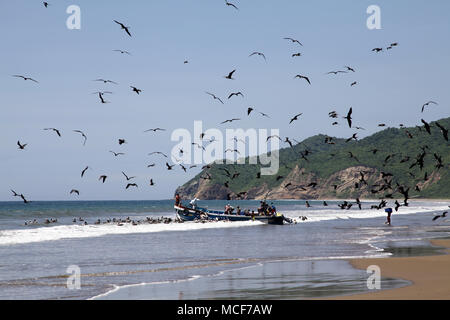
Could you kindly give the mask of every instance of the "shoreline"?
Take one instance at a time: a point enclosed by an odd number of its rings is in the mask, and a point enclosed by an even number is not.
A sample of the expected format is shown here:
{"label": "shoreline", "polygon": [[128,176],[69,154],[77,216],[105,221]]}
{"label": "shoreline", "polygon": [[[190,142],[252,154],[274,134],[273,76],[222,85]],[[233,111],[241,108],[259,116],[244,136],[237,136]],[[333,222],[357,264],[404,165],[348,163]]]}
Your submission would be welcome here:
{"label": "shoreline", "polygon": [[[384,278],[392,278],[406,280],[412,284],[402,287],[393,289],[379,290],[372,292],[333,297],[327,298],[331,300],[450,300],[450,239],[438,239],[430,241],[432,245],[443,247],[446,253],[442,255],[399,257],[351,259],[347,261],[356,269],[366,270],[368,266],[373,265],[379,266],[381,270],[381,276]],[[381,280],[381,288],[384,285]]]}

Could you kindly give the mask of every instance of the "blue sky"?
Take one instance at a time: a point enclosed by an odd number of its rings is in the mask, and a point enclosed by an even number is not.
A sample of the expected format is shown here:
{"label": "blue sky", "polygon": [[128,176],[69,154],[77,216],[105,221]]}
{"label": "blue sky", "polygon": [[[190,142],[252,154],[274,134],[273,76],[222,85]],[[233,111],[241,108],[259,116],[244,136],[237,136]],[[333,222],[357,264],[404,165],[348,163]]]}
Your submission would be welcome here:
{"label": "blue sky", "polygon": [[[415,126],[423,118],[428,121],[450,116],[448,78],[450,71],[450,26],[448,1],[265,1],[231,1],[239,7],[238,12],[220,0],[170,1],[49,1],[51,5],[45,9],[40,1],[16,0],[0,3],[0,20],[2,36],[0,79],[0,162],[0,201],[12,200],[10,188],[26,195],[30,200],[157,199],[171,198],[175,189],[199,172],[194,169],[185,173],[178,167],[172,172],[166,170],[164,158],[146,155],[157,150],[168,153],[176,143],[169,140],[172,130],[179,128],[193,129],[193,120],[203,120],[204,128],[279,128],[281,136],[299,140],[321,133],[348,138],[356,131],[343,125],[332,126],[327,112],[334,110],[343,115],[352,106],[355,124],[368,130],[358,132],[361,138],[379,130],[378,124]],[[66,8],[73,3],[81,8],[81,30],[66,29]],[[380,5],[382,30],[368,30],[366,8],[373,4]],[[125,190],[126,183],[120,171],[137,177],[138,189]],[[271,119],[245,115],[249,105],[269,114]],[[324,74],[332,70],[342,70],[344,65],[352,66],[358,72],[334,76]],[[394,50],[378,54],[371,52],[373,47],[385,47],[394,41],[400,43]],[[114,91],[105,97],[109,104],[101,104],[92,91]],[[431,106],[424,114],[420,113],[421,104],[429,100],[439,101],[439,106]],[[15,73],[37,78],[39,84],[10,77]],[[113,18],[130,26],[131,38],[114,23]],[[87,132],[88,142],[84,148],[80,136],[71,131],[77,129]],[[92,81],[98,78],[112,79],[120,85],[106,85]],[[312,86],[292,77],[301,73],[310,77]],[[42,128],[53,127],[62,130],[62,139]],[[225,106],[218,103],[204,92],[213,92],[224,100]],[[228,126],[218,124],[231,117],[244,119]],[[300,112],[304,113],[297,122],[288,126],[289,118]],[[301,41],[304,47],[285,41],[282,37],[292,37]],[[152,127],[166,128],[166,132],[142,133]],[[234,81],[222,78],[233,69],[237,69]],[[254,50],[266,54],[267,62],[258,56],[248,57]],[[231,92],[242,91],[246,97],[226,98]],[[144,90],[139,96],[130,91],[130,84]],[[71,188],[80,189],[80,198],[68,195]],[[131,57],[117,53],[112,49],[123,49],[132,52]],[[79,173],[87,165],[92,168],[82,180]],[[114,158],[109,150],[127,153],[124,157]],[[29,144],[25,150],[18,150],[16,140]],[[110,177],[104,185],[97,180],[102,173]],[[116,142],[123,137],[129,142],[121,147]],[[291,58],[295,52],[301,52],[303,57]],[[157,186],[147,186],[151,177]],[[146,168],[153,161],[158,166]],[[357,86],[349,87],[356,80]]]}

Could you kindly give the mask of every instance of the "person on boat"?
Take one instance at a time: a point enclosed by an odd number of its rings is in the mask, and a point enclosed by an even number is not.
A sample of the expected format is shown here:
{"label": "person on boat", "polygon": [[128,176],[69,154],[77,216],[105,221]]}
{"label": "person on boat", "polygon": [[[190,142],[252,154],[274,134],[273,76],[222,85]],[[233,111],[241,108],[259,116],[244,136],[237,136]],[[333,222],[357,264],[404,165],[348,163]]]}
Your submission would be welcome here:
{"label": "person on boat", "polygon": [[198,198],[194,198],[194,199],[190,201],[190,204],[193,209],[196,209],[197,205],[196,204],[199,199]]}
{"label": "person on boat", "polygon": [[236,215],[241,215],[241,210],[239,206],[237,206]]}
{"label": "person on boat", "polygon": [[175,195],[175,205],[177,206],[181,205],[181,199],[178,193]]}

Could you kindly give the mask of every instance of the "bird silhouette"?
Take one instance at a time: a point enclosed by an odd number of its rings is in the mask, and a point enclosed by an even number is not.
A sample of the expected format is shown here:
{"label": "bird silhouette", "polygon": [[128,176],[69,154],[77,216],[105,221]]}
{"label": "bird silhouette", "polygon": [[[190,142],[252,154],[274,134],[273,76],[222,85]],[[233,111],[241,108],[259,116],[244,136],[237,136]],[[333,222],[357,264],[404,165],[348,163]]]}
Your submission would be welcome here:
{"label": "bird silhouette", "polygon": [[75,194],[80,195],[80,194],[79,190],[73,189],[70,191],[70,194]]}
{"label": "bird silhouette", "polygon": [[74,130],[72,131],[80,134],[81,134],[84,140],[83,142],[83,146],[86,144],[87,138],[86,134],[84,133],[80,130]]}
{"label": "bird silhouette", "polygon": [[35,82],[35,83],[39,83],[38,81],[32,78],[21,75],[13,75],[13,77],[16,77],[24,79],[25,81],[29,80]]}
{"label": "bird silhouette", "polygon": [[232,79],[233,74],[235,73],[236,69],[234,69],[234,70],[230,72],[227,76],[224,77],[227,79],[235,80],[234,79],[233,77]]}
{"label": "bird silhouette", "polygon": [[206,92],[207,94],[211,96],[216,100],[217,100],[221,103],[224,104],[222,100],[220,98],[213,94],[208,92]]}
{"label": "bird silhouette", "polygon": [[225,4],[228,6],[230,6],[237,10],[239,10],[237,6],[232,3],[231,3],[226,0],[225,0]]}
{"label": "bird silhouette", "polygon": [[433,104],[437,105],[439,104],[433,101],[429,101],[424,104],[422,106],[421,112],[423,113],[426,106],[430,106],[428,105]]}
{"label": "bird silhouette", "polygon": [[99,178],[99,182],[101,179],[104,184],[106,182],[104,181],[108,178],[107,177],[106,175],[101,175]]}
{"label": "bird silhouette", "polygon": [[302,113],[300,113],[296,115],[292,118],[290,120],[289,124],[290,124],[294,121],[298,120],[298,117],[302,115]]}
{"label": "bird silhouette", "polygon": [[122,23],[116,20],[113,20],[115,23],[121,26],[121,29],[125,30],[125,31],[130,37],[132,36],[130,32],[129,31],[129,27],[127,27]]}
{"label": "bird silhouette", "polygon": [[17,141],[17,146],[18,144],[19,149],[24,150],[27,145],[28,144],[21,144],[20,141]]}
{"label": "bird silhouette", "polygon": [[264,58],[265,61],[266,59],[266,58],[264,54],[260,52],[254,52],[248,56],[250,57],[254,55],[258,55]]}
{"label": "bird silhouette", "polygon": [[352,116],[351,118],[352,112],[352,107],[351,107],[348,112],[346,117],[342,117],[345,119],[347,119],[347,121],[350,129],[352,126]]}
{"label": "bird silhouette", "polygon": [[426,129],[427,133],[431,135],[431,131],[430,126],[425,120],[421,119],[421,121],[424,125],[425,129]]}
{"label": "bird silhouette", "polygon": [[307,77],[299,74],[294,77],[294,78],[305,79],[311,86],[311,83],[308,77]]}
{"label": "bird silhouette", "polygon": [[137,93],[139,95],[142,90],[137,88],[133,86],[130,86],[131,89],[132,87],[132,91]]}
{"label": "bird silhouette", "polygon": [[448,141],[448,134],[449,130],[445,128],[437,122],[435,122],[436,126],[440,129],[443,136],[446,141]]}
{"label": "bird silhouette", "polygon": [[294,43],[298,43],[301,47],[302,46],[304,45],[299,41],[293,38],[289,37],[285,37],[282,39],[289,40]]}
{"label": "bird silhouette", "polygon": [[60,138],[61,136],[61,134],[59,130],[55,128],[45,128],[42,130],[51,130],[55,132]]}
{"label": "bird silhouette", "polygon": [[234,94],[234,92],[229,95],[228,98],[229,99],[234,96],[239,96],[239,95],[243,97],[245,96],[239,91],[240,92],[235,92]]}

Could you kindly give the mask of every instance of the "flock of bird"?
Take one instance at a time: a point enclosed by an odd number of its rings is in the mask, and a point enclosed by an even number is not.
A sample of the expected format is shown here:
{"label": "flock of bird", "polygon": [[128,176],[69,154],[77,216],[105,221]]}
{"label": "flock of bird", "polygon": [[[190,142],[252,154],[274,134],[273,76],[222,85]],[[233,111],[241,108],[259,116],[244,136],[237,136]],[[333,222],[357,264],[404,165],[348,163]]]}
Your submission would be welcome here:
{"label": "flock of bird", "polygon": [[[383,197],[393,199],[393,194],[400,193],[404,196],[403,207],[408,205],[410,187],[397,184],[393,186],[393,178],[391,173],[382,172],[383,184],[372,186],[372,193],[384,192],[388,190],[393,191]],[[303,53],[296,50],[304,47],[303,43],[293,37],[282,37],[282,39],[291,43],[295,47],[295,52],[291,54],[292,58],[301,57]],[[357,69],[352,66],[345,65],[342,70],[335,70],[329,71],[324,75],[357,74]],[[353,110],[351,106],[346,115],[342,117],[350,129],[364,130],[364,128],[354,125]],[[411,165],[410,169],[417,165],[422,169],[424,165],[424,158],[429,152],[427,146],[423,146],[420,154],[416,156],[416,160]],[[277,139],[288,144],[291,148],[300,143],[296,140],[288,137],[283,140],[279,135],[274,135],[267,138],[267,143],[271,139]],[[128,175],[122,170],[122,174],[126,180],[125,189],[138,188],[137,184],[132,181],[137,177]],[[225,168],[220,168],[228,179],[224,184],[227,188],[230,181],[239,177],[238,171],[233,173]],[[399,46],[399,42],[394,42],[385,47],[376,47],[371,50],[377,54],[385,51],[389,51]],[[119,26],[128,37],[132,38],[130,27],[113,18],[112,23]],[[97,91],[92,94],[96,94],[101,104],[110,103],[104,96],[113,93],[109,91]],[[304,190],[317,187],[317,183],[311,183],[307,185],[294,185],[290,183],[283,187],[288,188],[300,188]],[[255,112],[264,117],[271,118],[268,114],[258,110],[252,106],[247,108],[246,113],[249,118]],[[293,79],[303,80],[309,86],[313,85],[311,76],[303,74],[296,74]],[[202,167],[203,173],[199,178],[211,181],[212,177],[208,171],[212,166],[208,164]],[[11,77],[33,82],[39,85],[39,81],[27,75],[15,74]],[[334,109],[327,114],[333,121],[332,125],[338,125],[340,116]],[[286,119],[286,123],[290,125],[299,120],[303,113],[298,112]],[[236,68],[222,76],[228,80],[235,80],[239,73]],[[436,127],[440,130],[444,139],[448,142],[448,129],[435,122]],[[92,80],[107,85],[118,85],[117,81],[101,78]],[[306,148],[298,154],[299,159],[307,161],[311,151]],[[247,57],[260,57],[267,63],[267,57],[263,52],[253,51]],[[245,98],[243,91],[236,91],[229,94],[227,100],[240,97]],[[421,106],[421,113],[425,112],[427,108],[433,105],[438,106],[437,102],[429,100]],[[214,93],[204,91],[215,101],[225,105],[224,100]],[[81,130],[72,130],[81,136],[84,147],[88,140],[88,135]],[[45,131],[52,131],[57,137],[62,138],[62,131],[56,128],[44,128]],[[228,198],[234,197],[238,199],[246,198],[247,192],[242,192],[238,194],[229,193]],[[431,134],[432,126],[423,119],[421,119],[425,132]],[[435,168],[443,168],[442,157],[434,152],[434,157],[438,163]],[[215,139],[210,139],[203,133],[199,136],[202,142],[214,143]],[[21,198],[24,203],[29,203],[25,196],[12,190],[13,196]],[[144,91],[133,85],[129,85],[131,91],[139,95]],[[18,140],[17,143],[19,150],[23,151],[29,145]],[[338,206],[342,209],[349,209],[354,203],[344,202]],[[226,124],[241,120],[241,118],[224,119],[220,124]],[[109,150],[114,157],[124,156],[126,152]],[[236,10],[240,10],[235,4],[225,0],[225,5]],[[169,157],[161,151],[154,151],[147,155],[160,155],[165,158]],[[173,170],[176,165],[164,160],[167,170]],[[157,127],[143,131],[148,132],[166,131],[164,128]],[[383,198],[379,205],[372,208],[380,209],[385,207],[387,203]],[[361,178],[357,185],[367,184],[363,172],[361,172]],[[112,50],[121,54],[131,55],[129,51],[118,49]],[[108,176],[103,174],[97,179],[103,183],[106,183]],[[345,141],[349,142],[353,140],[358,141],[357,133],[355,133]],[[178,164],[183,171],[197,167],[193,164],[188,168],[182,164]],[[333,138],[328,136],[323,143],[334,144]],[[68,193],[79,196],[81,192],[74,188]],[[356,154],[349,152],[349,158],[359,161]],[[118,140],[119,147],[126,144],[126,140],[122,138]],[[229,152],[239,154],[238,149],[226,149],[225,153]],[[81,172],[82,179],[90,167],[86,166]],[[357,85],[358,81],[353,81],[349,84],[352,88]],[[149,179],[148,186],[155,186],[153,179]],[[361,202],[357,198],[355,203],[361,210]],[[204,144],[192,143],[198,147],[204,149]],[[401,206],[396,199],[396,211]],[[49,3],[43,2],[44,7],[48,9]],[[414,138],[407,130],[406,132],[409,138]],[[157,163],[151,163],[147,167],[154,167]],[[276,180],[283,180],[283,176],[277,176]],[[389,162],[390,156],[385,159],[385,163]],[[180,155],[186,150],[179,149]],[[408,161],[413,158],[411,156],[403,161]],[[379,150],[370,150],[375,154]],[[258,172],[256,178],[262,178]],[[380,128],[386,124],[378,124]],[[240,139],[235,141],[245,143]],[[183,63],[190,63],[186,59]],[[414,189],[418,191],[418,185]],[[310,206],[308,202],[305,203]]]}

